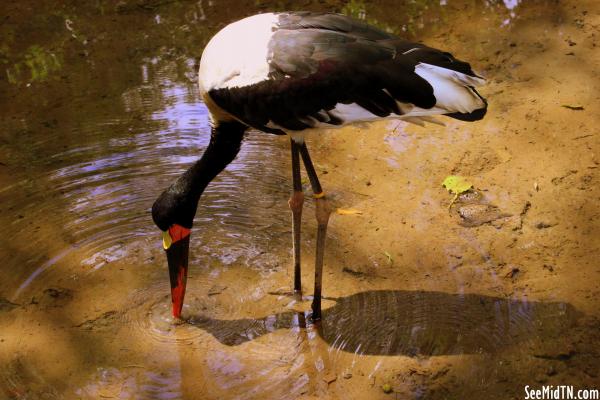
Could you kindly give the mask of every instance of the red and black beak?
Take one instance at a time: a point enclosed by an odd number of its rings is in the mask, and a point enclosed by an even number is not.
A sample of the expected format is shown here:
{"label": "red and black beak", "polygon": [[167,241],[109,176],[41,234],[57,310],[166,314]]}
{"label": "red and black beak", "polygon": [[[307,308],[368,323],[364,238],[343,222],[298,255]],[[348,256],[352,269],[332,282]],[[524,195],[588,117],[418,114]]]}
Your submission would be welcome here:
{"label": "red and black beak", "polygon": [[170,280],[172,303],[172,313],[175,318],[180,318],[185,294],[188,268],[189,243],[190,235],[190,229],[174,224],[167,231],[163,232],[163,246],[167,256]]}

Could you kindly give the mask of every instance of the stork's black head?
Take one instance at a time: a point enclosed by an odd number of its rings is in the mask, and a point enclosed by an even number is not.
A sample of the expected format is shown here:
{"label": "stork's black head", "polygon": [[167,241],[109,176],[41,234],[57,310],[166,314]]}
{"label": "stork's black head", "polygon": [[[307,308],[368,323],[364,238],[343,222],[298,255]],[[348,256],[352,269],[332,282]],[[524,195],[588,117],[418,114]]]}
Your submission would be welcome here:
{"label": "stork's black head", "polygon": [[190,233],[198,201],[197,197],[189,189],[189,174],[184,174],[172,185],[160,195],[153,205],[152,214],[154,222],[163,232],[163,247],[167,255],[172,298],[173,316],[179,319],[182,310],[187,278]]}
{"label": "stork's black head", "polygon": [[198,200],[193,198],[181,183],[183,176],[172,185],[157,198],[152,207],[152,215],[154,222],[162,231],[166,231],[172,225],[177,224],[191,230],[193,223],[193,219],[195,215]]}

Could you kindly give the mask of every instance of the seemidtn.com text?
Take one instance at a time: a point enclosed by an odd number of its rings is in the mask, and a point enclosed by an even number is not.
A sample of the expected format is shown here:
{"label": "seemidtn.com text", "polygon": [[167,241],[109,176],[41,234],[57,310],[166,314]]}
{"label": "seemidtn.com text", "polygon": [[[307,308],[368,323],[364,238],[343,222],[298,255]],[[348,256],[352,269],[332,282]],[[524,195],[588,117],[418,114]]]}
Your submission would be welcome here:
{"label": "seemidtn.com text", "polygon": [[570,385],[545,385],[540,388],[532,388],[527,384],[524,389],[525,391],[525,400],[600,400],[600,390],[596,389],[577,389]]}

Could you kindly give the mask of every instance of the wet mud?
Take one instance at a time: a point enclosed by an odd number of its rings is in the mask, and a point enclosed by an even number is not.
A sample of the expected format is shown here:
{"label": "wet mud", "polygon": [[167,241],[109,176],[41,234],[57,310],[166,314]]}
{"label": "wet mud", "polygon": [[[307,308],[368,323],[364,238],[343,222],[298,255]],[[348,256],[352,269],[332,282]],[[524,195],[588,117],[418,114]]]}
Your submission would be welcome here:
{"label": "wet mud", "polygon": [[[105,0],[83,3],[73,1],[3,2],[0,11],[0,207],[0,399],[312,399],[371,399],[524,398],[524,386],[561,385],[600,389],[600,215],[598,111],[600,10],[595,1],[350,1],[273,2]],[[316,325],[309,321],[316,228],[313,203],[307,199],[303,216],[302,278],[304,298],[292,297],[291,215],[286,203],[292,190],[288,140],[250,131],[236,160],[210,185],[201,201],[191,237],[190,272],[182,322],[172,320],[167,269],[159,232],[149,217],[152,202],[202,151],[209,139],[208,111],[198,96],[196,70],[202,49],[211,35],[231,21],[259,11],[302,9],[343,12],[466,59],[490,82],[481,92],[490,101],[487,118],[472,124],[446,119],[446,126],[416,126],[397,121],[342,128],[308,140],[317,172],[334,207],[347,211],[332,214],[325,258],[323,320]],[[467,176],[474,188],[456,198],[441,185],[448,175]],[[303,175],[304,192],[309,193],[308,179]]]}

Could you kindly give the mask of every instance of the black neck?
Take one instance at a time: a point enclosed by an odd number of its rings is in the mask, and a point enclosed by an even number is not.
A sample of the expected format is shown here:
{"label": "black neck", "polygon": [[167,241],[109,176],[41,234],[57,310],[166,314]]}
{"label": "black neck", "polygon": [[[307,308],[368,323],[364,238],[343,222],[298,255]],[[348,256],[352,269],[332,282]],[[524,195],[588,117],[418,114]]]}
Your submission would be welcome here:
{"label": "black neck", "polygon": [[156,224],[161,230],[165,230],[173,224],[178,224],[187,228],[191,228],[199,199],[208,185],[238,154],[246,127],[238,122],[220,122],[213,127],[210,142],[200,159],[196,162],[169,187],[155,202],[153,208],[153,218]]}
{"label": "black neck", "polygon": [[208,185],[226,166],[232,162],[239,152],[244,132],[246,127],[236,122],[229,122],[227,123],[221,123],[212,129],[210,143],[199,160],[179,178],[185,181],[190,196],[197,202],[205,189]]}

